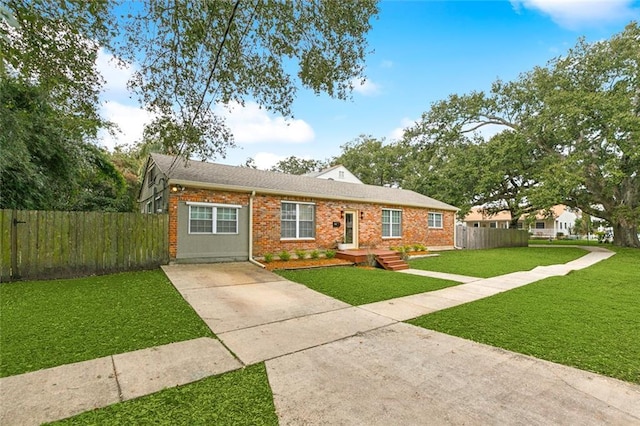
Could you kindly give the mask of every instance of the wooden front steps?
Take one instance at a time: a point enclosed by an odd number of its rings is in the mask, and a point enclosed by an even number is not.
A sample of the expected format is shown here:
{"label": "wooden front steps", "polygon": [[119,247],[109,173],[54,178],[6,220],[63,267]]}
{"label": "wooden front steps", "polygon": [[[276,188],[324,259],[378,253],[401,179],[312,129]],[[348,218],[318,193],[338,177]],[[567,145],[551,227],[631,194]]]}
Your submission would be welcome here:
{"label": "wooden front steps", "polygon": [[394,271],[400,270],[409,269],[409,265],[403,260],[397,252],[392,252],[390,253],[380,254],[375,257],[377,261],[384,269]]}
{"label": "wooden front steps", "polygon": [[350,249],[336,252],[336,258],[344,259],[357,264],[365,264],[369,262],[369,256],[373,256],[378,263],[385,269],[394,271],[396,270],[409,269],[409,265],[403,260],[397,252],[389,250],[375,249]]}

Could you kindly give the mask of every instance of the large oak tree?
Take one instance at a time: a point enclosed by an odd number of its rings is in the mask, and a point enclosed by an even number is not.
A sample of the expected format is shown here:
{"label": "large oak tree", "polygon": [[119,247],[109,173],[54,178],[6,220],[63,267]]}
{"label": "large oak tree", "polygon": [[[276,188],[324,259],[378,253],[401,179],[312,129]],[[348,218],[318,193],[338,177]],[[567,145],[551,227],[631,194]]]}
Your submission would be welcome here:
{"label": "large oak tree", "polygon": [[[489,92],[450,96],[447,100],[435,103],[417,125],[407,131],[405,137],[422,154],[422,174],[432,174],[440,179],[436,182],[450,192],[462,194],[467,203],[492,203],[499,208],[532,210],[547,208],[555,204],[562,203],[608,221],[614,227],[614,245],[640,247],[638,232],[640,213],[640,30],[636,23],[630,23],[623,32],[608,40],[590,44],[582,40],[564,56],[524,74],[512,82],[497,81]],[[492,136],[476,132],[492,127],[499,131]],[[432,183],[421,188],[426,192],[439,188]]]}

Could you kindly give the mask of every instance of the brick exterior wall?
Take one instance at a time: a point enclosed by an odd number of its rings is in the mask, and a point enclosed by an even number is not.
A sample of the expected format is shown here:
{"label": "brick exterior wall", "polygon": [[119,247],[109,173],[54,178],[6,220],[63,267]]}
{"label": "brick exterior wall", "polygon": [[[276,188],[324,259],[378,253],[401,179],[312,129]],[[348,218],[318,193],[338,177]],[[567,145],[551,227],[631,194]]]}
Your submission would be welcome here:
{"label": "brick exterior wall", "polygon": [[[388,205],[291,197],[285,197],[257,194],[253,202],[253,253],[256,258],[268,253],[276,254],[284,249],[291,252],[297,249],[311,250],[316,249],[335,249],[337,241],[342,238],[344,230],[344,218],[341,218],[341,211],[353,210],[357,212],[359,246],[385,249],[390,247],[420,243],[426,246],[454,246],[454,212]],[[195,189],[187,189],[178,193],[171,193],[169,197],[169,256],[175,260],[177,247],[177,205],[181,201],[223,203],[248,206],[250,195],[246,193],[224,192]],[[315,239],[299,240],[280,240],[280,213],[282,201],[315,203],[316,215]],[[402,238],[382,238],[382,208],[402,210]],[[428,212],[443,213],[443,229],[428,229]],[[333,228],[333,222],[340,222],[341,227]]]}

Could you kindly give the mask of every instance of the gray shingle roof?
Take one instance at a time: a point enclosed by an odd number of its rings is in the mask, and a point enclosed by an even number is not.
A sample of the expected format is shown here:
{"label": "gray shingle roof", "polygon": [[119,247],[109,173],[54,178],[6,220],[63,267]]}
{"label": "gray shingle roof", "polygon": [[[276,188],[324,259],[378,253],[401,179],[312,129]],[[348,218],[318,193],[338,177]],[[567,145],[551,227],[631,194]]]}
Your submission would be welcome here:
{"label": "gray shingle roof", "polygon": [[342,182],[303,176],[292,175],[243,167],[232,166],[191,160],[186,163],[183,159],[178,159],[172,169],[171,166],[175,157],[158,154],[151,154],[152,160],[168,178],[170,182],[192,183],[212,187],[235,188],[239,190],[254,190],[258,193],[262,192],[294,196],[324,198],[387,204],[403,206],[411,206],[447,210],[457,210],[457,208],[448,204],[409,190],[390,188],[371,185]]}

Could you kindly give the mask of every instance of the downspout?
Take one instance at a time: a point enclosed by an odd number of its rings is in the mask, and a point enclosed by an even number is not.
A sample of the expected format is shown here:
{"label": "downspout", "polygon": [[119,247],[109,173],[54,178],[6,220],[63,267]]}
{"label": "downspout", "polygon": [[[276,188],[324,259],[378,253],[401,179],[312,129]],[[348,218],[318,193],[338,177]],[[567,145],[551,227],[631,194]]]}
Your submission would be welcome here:
{"label": "downspout", "polygon": [[262,268],[265,268],[265,265],[262,264],[254,259],[253,258],[253,202],[255,194],[255,190],[251,192],[249,199],[249,256],[248,261]]}

